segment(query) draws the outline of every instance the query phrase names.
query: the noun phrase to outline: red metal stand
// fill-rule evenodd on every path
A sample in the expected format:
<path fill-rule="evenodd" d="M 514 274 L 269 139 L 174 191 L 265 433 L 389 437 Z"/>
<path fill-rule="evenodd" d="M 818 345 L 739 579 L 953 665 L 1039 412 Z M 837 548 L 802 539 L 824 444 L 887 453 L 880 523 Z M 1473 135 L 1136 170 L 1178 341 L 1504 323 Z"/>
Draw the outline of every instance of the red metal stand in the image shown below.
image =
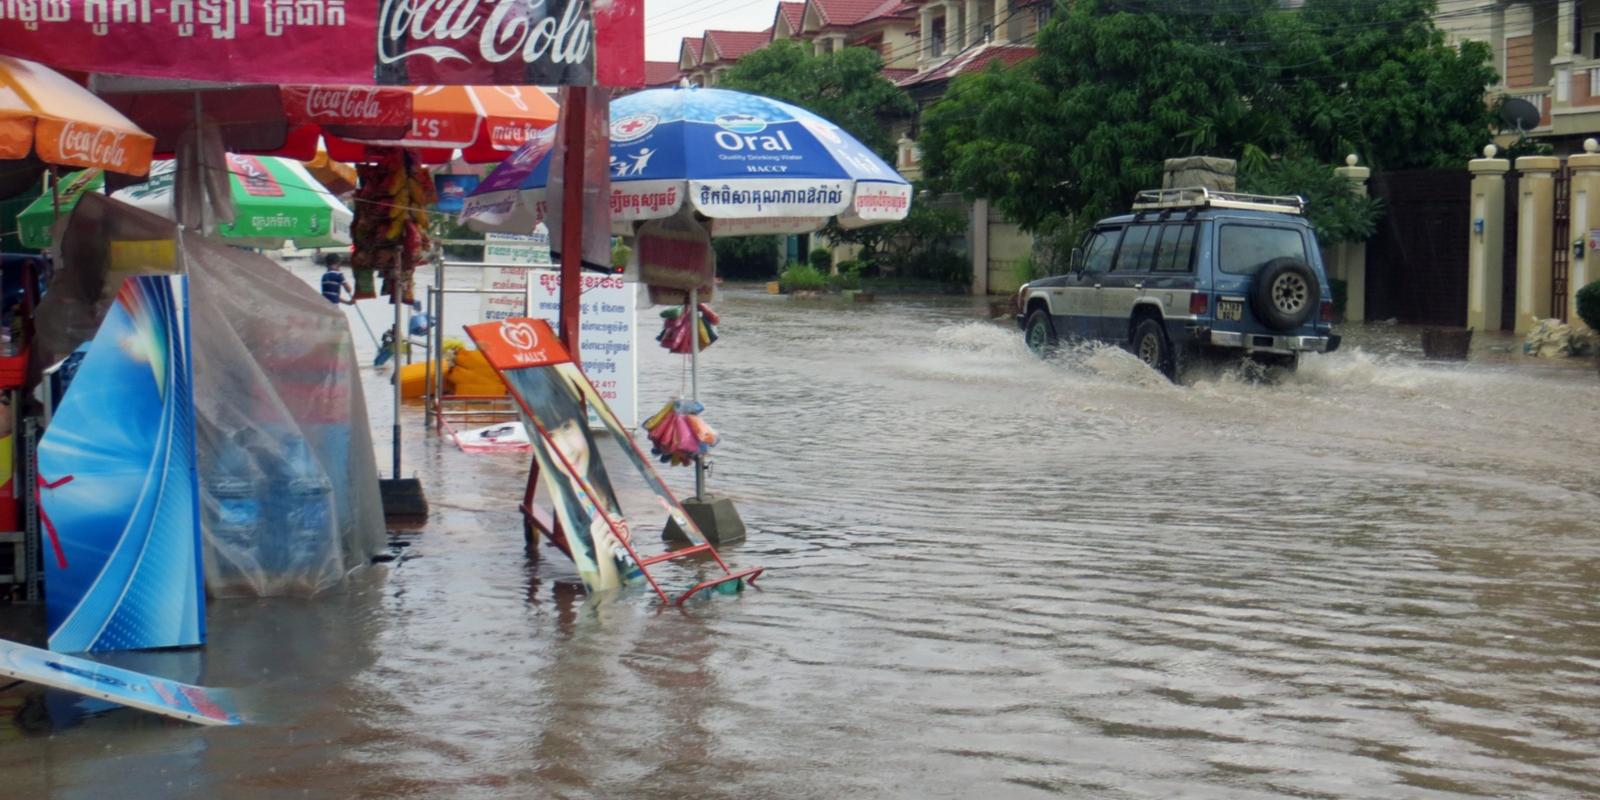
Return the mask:
<path fill-rule="evenodd" d="M 596 503 L 595 511 L 608 526 L 617 540 L 623 545 L 663 604 L 680 605 L 698 593 L 726 583 L 746 581 L 753 586 L 765 567 L 754 567 L 734 572 L 723 560 L 710 543 L 702 543 L 648 557 L 640 557 L 630 538 L 602 504 Z M 674 599 L 664 591 L 651 573 L 649 567 L 656 564 L 691 557 L 702 553 L 710 555 L 723 574 L 695 585 Z M 530 412 L 527 416 L 548 448 L 560 461 L 562 467 L 591 498 L 601 497 L 571 462 Z M 552 524 L 547 530 L 553 540 L 559 534 L 556 526 Z M 524 507 L 525 514 L 537 512 L 529 501 Z M 526 402 L 512 389 L 519 403 Z M 531 472 L 537 476 L 537 463 Z M 637 446 L 630 440 L 628 444 L 637 450 Z M 676 505 L 676 497 L 671 498 Z"/>

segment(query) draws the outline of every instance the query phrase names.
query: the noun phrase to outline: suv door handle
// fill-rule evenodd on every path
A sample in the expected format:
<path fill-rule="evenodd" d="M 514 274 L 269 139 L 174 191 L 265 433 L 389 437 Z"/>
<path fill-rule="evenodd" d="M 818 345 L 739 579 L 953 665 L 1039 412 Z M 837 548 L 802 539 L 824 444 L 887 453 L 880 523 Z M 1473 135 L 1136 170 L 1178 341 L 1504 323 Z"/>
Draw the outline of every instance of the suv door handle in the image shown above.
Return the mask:
<path fill-rule="evenodd" d="M 1098 289 L 1102 288 L 1102 284 L 1098 283 L 1094 283 L 1096 284 L 1093 284 L 1093 288 Z"/>
<path fill-rule="evenodd" d="M 1140 282 L 1136 282 L 1133 286 L 1134 289 L 1139 290 L 1143 290 L 1145 285 L 1141 280 Z"/>

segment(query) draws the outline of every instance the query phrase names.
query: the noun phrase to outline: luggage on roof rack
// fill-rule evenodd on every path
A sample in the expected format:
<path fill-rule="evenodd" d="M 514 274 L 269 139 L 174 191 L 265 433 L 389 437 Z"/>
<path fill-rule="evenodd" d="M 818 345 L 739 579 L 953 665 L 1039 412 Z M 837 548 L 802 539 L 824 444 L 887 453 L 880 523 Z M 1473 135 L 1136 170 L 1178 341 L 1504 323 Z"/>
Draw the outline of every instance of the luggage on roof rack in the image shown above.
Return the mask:
<path fill-rule="evenodd" d="M 1178 208 L 1213 207 L 1296 214 L 1302 214 L 1305 204 L 1304 199 L 1298 196 L 1272 196 L 1220 191 L 1199 187 L 1143 190 L 1138 193 L 1132 206 L 1132 211 Z"/>

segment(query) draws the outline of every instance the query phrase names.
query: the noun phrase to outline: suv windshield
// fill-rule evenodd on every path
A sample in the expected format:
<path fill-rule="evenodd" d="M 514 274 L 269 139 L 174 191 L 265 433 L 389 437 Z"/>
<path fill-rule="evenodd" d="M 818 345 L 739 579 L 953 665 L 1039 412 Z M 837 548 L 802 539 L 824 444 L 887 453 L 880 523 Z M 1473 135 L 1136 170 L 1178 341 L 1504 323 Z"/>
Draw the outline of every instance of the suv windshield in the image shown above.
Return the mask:
<path fill-rule="evenodd" d="M 1111 266 L 1121 232 L 1119 228 L 1096 230 L 1084 248 L 1085 255 L 1083 265 L 1084 271 L 1093 273 L 1106 272 Z"/>
<path fill-rule="evenodd" d="M 1259 225 L 1237 224 L 1226 224 L 1221 227 L 1218 252 L 1219 266 L 1225 272 L 1236 274 L 1254 274 L 1267 262 L 1277 258 L 1288 257 L 1309 263 L 1302 234 L 1299 229 Z"/>

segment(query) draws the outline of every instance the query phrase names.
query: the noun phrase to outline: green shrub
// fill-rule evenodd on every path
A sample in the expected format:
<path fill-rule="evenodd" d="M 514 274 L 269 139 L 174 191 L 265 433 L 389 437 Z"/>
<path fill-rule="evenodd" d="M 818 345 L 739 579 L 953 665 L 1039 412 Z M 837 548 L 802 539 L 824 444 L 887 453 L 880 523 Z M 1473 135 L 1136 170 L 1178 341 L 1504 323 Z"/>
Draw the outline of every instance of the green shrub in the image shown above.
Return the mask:
<path fill-rule="evenodd" d="M 930 279 L 948 284 L 966 286 L 970 284 L 971 277 L 971 265 L 967 255 L 947 249 L 936 249 L 924 253 L 905 271 L 905 277 Z"/>
<path fill-rule="evenodd" d="M 1600 281 L 1595 281 L 1581 288 L 1576 295 L 1576 312 L 1579 318 L 1593 330 L 1600 331 Z"/>
<path fill-rule="evenodd" d="M 719 276 L 735 280 L 770 279 L 778 274 L 782 265 L 782 244 L 777 236 L 748 236 L 744 237 L 720 237 L 712 240 L 717 256 L 717 272 Z"/>
<path fill-rule="evenodd" d="M 632 254 L 632 249 L 619 239 L 613 243 L 611 251 L 611 265 L 616 269 L 625 269 L 630 261 Z"/>
<path fill-rule="evenodd" d="M 821 273 L 826 274 L 832 271 L 832 254 L 830 250 L 819 247 L 810 251 L 808 258 L 810 266 Z"/>
<path fill-rule="evenodd" d="M 832 291 L 857 290 L 861 288 L 861 281 L 859 272 L 846 272 L 841 268 L 840 273 L 827 275 L 826 280 L 827 287 Z"/>
<path fill-rule="evenodd" d="M 1013 264 L 1013 277 L 1019 287 L 1044 276 L 1030 253 Z"/>
<path fill-rule="evenodd" d="M 792 263 L 780 274 L 779 280 L 781 289 L 786 292 L 799 291 L 815 291 L 823 289 L 827 286 L 827 280 L 824 274 L 812 265 Z"/>

